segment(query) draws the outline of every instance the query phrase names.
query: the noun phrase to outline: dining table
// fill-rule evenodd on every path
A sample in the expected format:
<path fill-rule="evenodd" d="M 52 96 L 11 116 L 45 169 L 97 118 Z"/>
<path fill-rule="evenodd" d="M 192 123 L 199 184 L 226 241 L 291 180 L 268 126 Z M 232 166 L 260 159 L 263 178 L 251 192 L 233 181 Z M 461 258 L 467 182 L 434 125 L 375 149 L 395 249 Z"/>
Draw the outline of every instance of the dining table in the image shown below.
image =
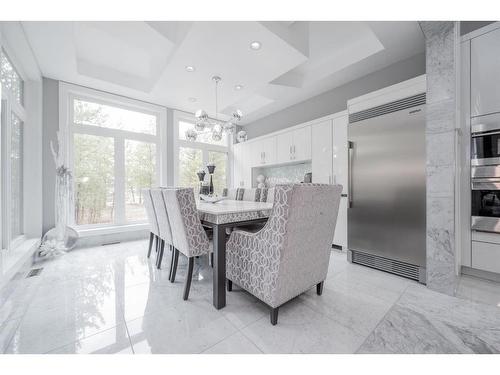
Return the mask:
<path fill-rule="evenodd" d="M 213 252 L 214 256 L 213 265 L 213 304 L 216 309 L 222 309 L 226 304 L 226 254 L 227 228 L 251 226 L 260 223 L 266 222 L 269 217 L 274 203 L 236 200 L 230 200 L 226 199 L 214 203 L 197 200 L 197 208 L 201 222 L 205 227 L 209 227 L 213 229 Z"/>

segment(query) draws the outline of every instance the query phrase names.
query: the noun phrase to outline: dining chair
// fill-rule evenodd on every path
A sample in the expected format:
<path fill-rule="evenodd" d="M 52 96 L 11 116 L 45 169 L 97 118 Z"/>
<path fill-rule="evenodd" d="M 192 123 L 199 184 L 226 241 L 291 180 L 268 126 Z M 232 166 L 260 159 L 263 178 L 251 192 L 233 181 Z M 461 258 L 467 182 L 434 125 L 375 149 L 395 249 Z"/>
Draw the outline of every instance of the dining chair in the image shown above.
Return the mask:
<path fill-rule="evenodd" d="M 232 281 L 270 306 L 271 310 L 271 325 L 277 324 L 279 307 L 290 300 L 315 286 L 318 295 L 322 294 L 324 280 L 326 279 L 331 249 L 331 243 L 336 223 L 342 188 L 340 185 L 315 184 L 290 184 L 275 186 L 274 204 L 269 220 L 259 232 L 253 233 L 237 230 L 233 231 L 227 243 L 226 266 L 227 290 L 232 291 Z"/>
<path fill-rule="evenodd" d="M 163 192 L 164 188 L 155 188 L 151 190 L 151 195 L 157 218 L 159 235 L 160 241 L 161 239 L 159 250 L 157 256 L 157 260 L 156 265 L 158 269 L 161 269 L 161 265 L 164 253 L 165 245 L 166 243 L 171 251 L 173 244 L 171 228 L 168 216 L 166 205 L 164 199 Z M 171 268 L 170 273 L 171 275 Z"/>
<path fill-rule="evenodd" d="M 230 200 L 242 200 L 245 189 L 243 188 L 224 188 L 223 191 L 222 196 L 225 197 Z"/>
<path fill-rule="evenodd" d="M 175 189 L 165 189 L 163 193 L 166 203 L 168 215 L 171 227 L 174 249 L 174 255 L 170 282 L 175 282 L 179 253 L 181 253 L 188 258 L 188 269 L 185 281 L 183 299 L 187 300 L 189 295 L 194 264 L 194 257 L 201 256 L 210 253 L 210 241 L 201 223 L 195 201 L 194 192 L 192 188 L 177 188 Z"/>
<path fill-rule="evenodd" d="M 150 257 L 153 244 L 154 241 L 155 243 L 156 250 L 158 250 L 159 244 L 159 235 L 158 224 L 156 215 L 151 195 L 151 189 L 145 187 L 142 191 L 142 195 L 145 209 L 149 224 L 150 230 L 149 244 L 148 248 L 147 257 Z"/>
<path fill-rule="evenodd" d="M 247 201 L 257 201 L 257 203 L 260 199 L 260 190 L 262 189 L 254 188 L 248 188 L 250 189 L 245 189 L 243 195 L 242 200 Z"/>

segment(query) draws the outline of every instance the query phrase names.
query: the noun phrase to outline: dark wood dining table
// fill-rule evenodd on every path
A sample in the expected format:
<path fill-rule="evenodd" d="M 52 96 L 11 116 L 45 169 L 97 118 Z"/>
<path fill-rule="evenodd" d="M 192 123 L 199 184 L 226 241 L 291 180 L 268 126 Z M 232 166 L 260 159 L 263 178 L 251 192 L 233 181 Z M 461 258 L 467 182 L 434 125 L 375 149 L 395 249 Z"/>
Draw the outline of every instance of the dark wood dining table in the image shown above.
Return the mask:
<path fill-rule="evenodd" d="M 227 237 L 226 228 L 243 227 L 267 221 L 273 207 L 273 203 L 232 200 L 223 200 L 215 203 L 197 201 L 197 207 L 200 217 L 201 222 L 205 226 L 213 228 L 213 252 L 214 256 L 213 269 L 213 304 L 216 309 L 220 309 L 226 306 L 226 243 Z"/>

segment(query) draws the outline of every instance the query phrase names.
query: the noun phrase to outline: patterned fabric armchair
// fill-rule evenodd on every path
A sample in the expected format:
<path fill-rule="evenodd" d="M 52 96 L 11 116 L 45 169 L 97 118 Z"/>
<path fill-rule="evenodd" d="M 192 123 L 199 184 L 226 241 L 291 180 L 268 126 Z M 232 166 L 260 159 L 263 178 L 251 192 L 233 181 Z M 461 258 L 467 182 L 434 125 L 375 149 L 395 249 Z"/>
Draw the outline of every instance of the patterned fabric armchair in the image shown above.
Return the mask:
<path fill-rule="evenodd" d="M 156 214 L 158 225 L 158 229 L 160 241 L 160 246 L 158 250 L 156 264 L 158 269 L 160 269 L 164 253 L 165 243 L 171 248 L 173 245 L 171 229 L 167 212 L 165 201 L 163 195 L 163 189 L 159 188 L 155 188 L 150 190 L 151 196 L 153 202 L 153 206 Z"/>
<path fill-rule="evenodd" d="M 192 276 L 194 263 L 194 257 L 209 254 L 210 250 L 210 244 L 209 239 L 202 226 L 196 206 L 193 188 L 179 188 L 175 189 L 166 189 L 162 191 L 165 199 L 172 234 L 173 244 L 175 249 L 172 259 L 172 270 L 170 278 L 170 282 L 175 282 L 176 271 L 177 267 L 179 252 L 184 254 L 188 259 L 188 272 L 186 278 L 184 292 L 184 300 L 188 299 Z"/>
<path fill-rule="evenodd" d="M 318 295 L 322 293 L 323 283 L 327 275 L 332 242 L 342 190 L 342 185 L 310 184 L 295 184 L 293 185 L 277 185 L 275 189 L 273 210 L 269 219 L 263 229 L 256 233 L 252 233 L 236 230 L 231 235 L 227 244 L 227 255 L 226 276 L 228 280 L 227 286 L 229 292 L 234 282 L 267 304 L 271 307 L 271 324 L 276 325 L 278 316 L 278 307 L 316 285 Z"/>
<path fill-rule="evenodd" d="M 158 224 L 156 214 L 154 208 L 152 199 L 150 189 L 145 188 L 141 190 L 145 209 L 148 220 L 150 227 L 150 234 L 148 250 L 147 257 L 149 258 L 151 254 L 152 246 L 154 240 L 156 243 L 156 248 L 158 251 L 159 243 L 159 235 Z"/>

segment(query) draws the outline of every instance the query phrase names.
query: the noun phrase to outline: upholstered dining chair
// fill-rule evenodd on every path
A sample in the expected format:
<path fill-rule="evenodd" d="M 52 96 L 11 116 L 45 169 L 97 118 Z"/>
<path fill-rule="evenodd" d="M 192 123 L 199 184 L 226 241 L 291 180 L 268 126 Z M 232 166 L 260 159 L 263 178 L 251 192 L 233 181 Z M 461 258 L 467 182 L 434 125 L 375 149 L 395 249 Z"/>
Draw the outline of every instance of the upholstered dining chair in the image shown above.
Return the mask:
<path fill-rule="evenodd" d="M 185 281 L 183 299 L 188 300 L 190 289 L 195 257 L 204 255 L 210 253 L 210 244 L 209 239 L 202 226 L 196 206 L 193 188 L 177 188 L 175 189 L 164 189 L 163 193 L 166 203 L 168 215 L 171 227 L 174 249 L 174 255 L 170 282 L 175 282 L 179 253 L 184 254 L 188 259 L 188 269 Z"/>
<path fill-rule="evenodd" d="M 166 204 L 164 200 L 163 192 L 164 188 L 154 188 L 150 190 L 154 208 L 156 213 L 158 225 L 159 236 L 161 241 L 157 257 L 156 267 L 160 269 L 164 253 L 165 245 L 166 243 L 171 251 L 173 244 L 171 228 L 168 216 Z M 172 270 L 170 269 L 170 275 Z"/>
<path fill-rule="evenodd" d="M 242 200 L 243 198 L 244 193 L 245 189 L 243 188 L 224 188 L 222 194 L 223 197 L 225 197 L 230 200 Z"/>
<path fill-rule="evenodd" d="M 243 196 L 242 200 L 247 201 L 260 201 L 260 193 L 261 189 L 255 188 L 249 188 L 244 190 Z"/>
<path fill-rule="evenodd" d="M 150 233 L 148 250 L 147 257 L 150 257 L 153 244 L 154 241 L 155 243 L 157 251 L 160 243 L 159 238 L 158 224 L 156 214 L 155 212 L 151 195 L 151 189 L 145 187 L 142 191 L 143 200 L 146 213 L 148 220 L 150 229 Z"/>
<path fill-rule="evenodd" d="M 318 295 L 322 294 L 323 284 L 327 274 L 332 242 L 342 190 L 341 185 L 313 184 L 276 185 L 275 190 L 273 210 L 267 223 L 259 232 L 253 233 L 237 230 L 233 231 L 227 243 L 226 267 L 227 289 L 232 291 L 232 281 L 270 306 L 271 310 L 271 325 L 277 324 L 279 307 L 290 300 L 315 286 Z"/>

